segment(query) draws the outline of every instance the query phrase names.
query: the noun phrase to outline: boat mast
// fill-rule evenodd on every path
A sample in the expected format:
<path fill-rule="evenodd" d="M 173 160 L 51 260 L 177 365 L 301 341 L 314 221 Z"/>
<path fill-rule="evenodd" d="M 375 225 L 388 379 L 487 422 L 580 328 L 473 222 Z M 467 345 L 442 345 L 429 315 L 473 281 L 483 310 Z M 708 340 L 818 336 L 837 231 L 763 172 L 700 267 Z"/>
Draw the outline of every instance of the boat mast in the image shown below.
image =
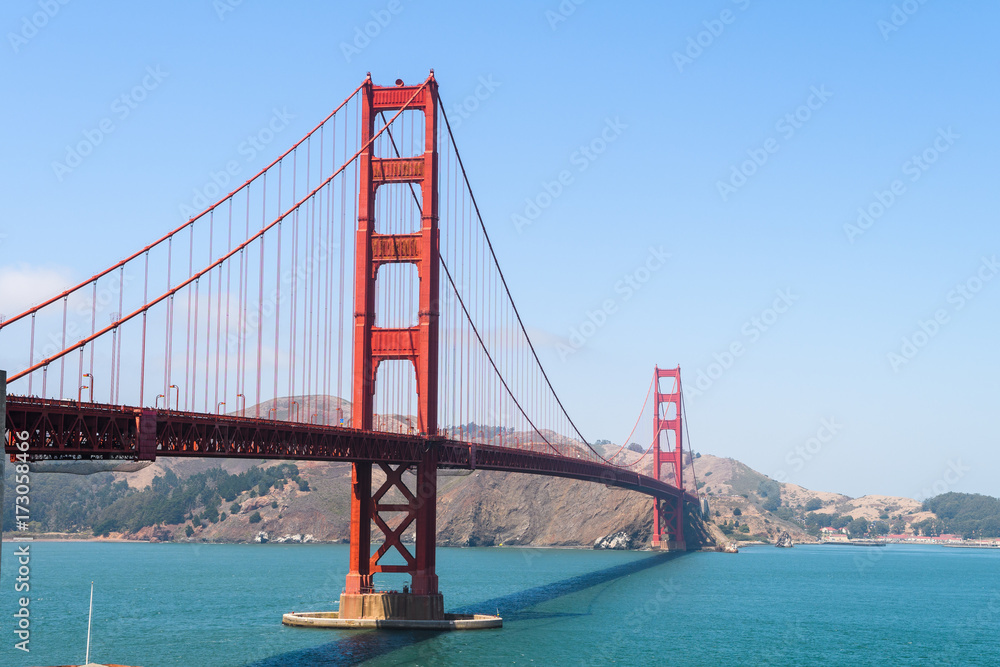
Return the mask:
<path fill-rule="evenodd" d="M 88 624 L 87 641 L 86 650 L 85 665 L 90 663 L 89 657 L 89 653 L 91 630 L 92 615 L 93 603 L 93 589 L 94 585 L 92 580 L 91 588 L 90 601 L 90 608 L 88 620 Z"/>

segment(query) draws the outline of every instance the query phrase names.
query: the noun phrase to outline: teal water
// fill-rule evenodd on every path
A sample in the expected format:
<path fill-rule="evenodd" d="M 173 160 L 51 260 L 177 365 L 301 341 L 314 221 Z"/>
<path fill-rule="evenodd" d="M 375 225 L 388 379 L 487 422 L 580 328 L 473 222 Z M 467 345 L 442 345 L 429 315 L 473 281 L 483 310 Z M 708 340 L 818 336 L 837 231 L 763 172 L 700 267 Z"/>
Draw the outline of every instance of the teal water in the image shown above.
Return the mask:
<path fill-rule="evenodd" d="M 393 665 L 547 664 L 806 665 L 958 664 L 989 665 L 1000 663 L 1000 552 L 932 547 L 890 546 L 882 549 L 814 546 L 749 548 L 736 555 L 700 553 L 679 556 L 585 550 L 439 549 L 438 568 L 448 610 L 499 612 L 505 617 L 504 629 L 461 633 L 338 631 L 285 628 L 279 621 L 285 611 L 328 609 L 341 591 L 347 565 L 346 545 L 237 545 L 46 543 L 31 544 L 31 653 L 14 650 L 13 615 L 16 611 L 14 544 L 4 542 L 0 580 L 0 664 L 14 666 L 83 663 L 90 581 L 95 582 L 92 660 L 145 666 L 278 666 L 354 664 Z"/>

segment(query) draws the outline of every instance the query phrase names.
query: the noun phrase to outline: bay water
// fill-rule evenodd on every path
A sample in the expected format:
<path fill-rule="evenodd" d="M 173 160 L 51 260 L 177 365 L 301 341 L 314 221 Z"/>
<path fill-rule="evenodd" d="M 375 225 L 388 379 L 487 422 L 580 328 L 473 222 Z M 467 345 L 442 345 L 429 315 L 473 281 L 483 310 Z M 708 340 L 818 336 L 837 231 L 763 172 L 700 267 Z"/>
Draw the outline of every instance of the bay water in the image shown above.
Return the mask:
<path fill-rule="evenodd" d="M 4 542 L 0 570 L 0 666 L 83 664 L 91 582 L 95 582 L 91 660 L 149 667 L 199 666 L 417 665 L 602 664 L 651 665 L 833 665 L 1000 664 L 1000 551 L 900 545 L 877 548 L 799 545 L 791 549 L 752 546 L 738 554 L 692 553 L 684 555 L 563 549 L 478 548 L 438 550 L 438 570 L 447 610 L 502 614 L 503 629 L 451 633 L 317 630 L 281 626 L 281 613 L 335 609 L 347 570 L 347 545 L 247 545 L 50 542 L 30 542 L 29 592 L 16 592 L 19 564 L 14 550 L 24 543 Z M 30 597 L 30 654 L 15 648 L 20 597 Z"/>

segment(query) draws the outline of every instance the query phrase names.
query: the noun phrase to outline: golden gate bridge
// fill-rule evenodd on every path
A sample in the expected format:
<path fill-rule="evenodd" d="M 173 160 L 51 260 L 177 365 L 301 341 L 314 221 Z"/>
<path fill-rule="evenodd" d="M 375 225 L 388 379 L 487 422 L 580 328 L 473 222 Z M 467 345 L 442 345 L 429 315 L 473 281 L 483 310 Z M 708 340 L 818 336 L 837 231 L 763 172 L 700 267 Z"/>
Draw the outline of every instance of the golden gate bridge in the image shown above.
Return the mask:
<path fill-rule="evenodd" d="M 13 462 L 117 460 L 154 461 L 158 456 L 343 461 L 352 463 L 350 564 L 338 613 L 345 619 L 396 618 L 421 621 L 446 618 L 435 563 L 437 475 L 439 468 L 506 471 L 565 477 L 630 489 L 653 497 L 653 547 L 684 551 L 684 508 L 698 509 L 697 491 L 684 472 L 683 406 L 679 368 L 656 370 L 645 402 L 652 405 L 652 443 L 641 457 L 628 459 L 618 452 L 601 452 L 584 437 L 563 405 L 539 359 L 495 254 L 439 94 L 433 72 L 419 85 L 376 86 L 369 77 L 304 137 L 250 179 L 171 232 L 88 279 L 0 323 L 3 348 L 29 361 L 6 378 L 6 450 Z M 407 573 L 411 584 L 389 604 L 374 582 L 379 573 Z M 414 544 L 403 543 L 404 532 L 413 529 Z"/>

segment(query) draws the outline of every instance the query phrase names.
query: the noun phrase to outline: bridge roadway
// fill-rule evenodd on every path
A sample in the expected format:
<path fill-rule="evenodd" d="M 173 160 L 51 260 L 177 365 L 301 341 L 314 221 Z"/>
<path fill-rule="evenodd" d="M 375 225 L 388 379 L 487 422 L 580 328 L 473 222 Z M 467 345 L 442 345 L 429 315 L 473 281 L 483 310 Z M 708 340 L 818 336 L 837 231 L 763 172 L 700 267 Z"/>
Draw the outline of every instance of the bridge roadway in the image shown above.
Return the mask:
<path fill-rule="evenodd" d="M 350 428 L 227 415 L 219 415 L 7 395 L 7 433 L 27 433 L 29 460 L 154 460 L 159 456 L 310 460 L 355 462 L 418 463 L 427 447 L 437 447 L 440 468 L 504 471 L 571 478 L 623 488 L 660 498 L 678 498 L 697 503 L 697 498 L 667 483 L 639 473 L 584 459 L 511 447 L 464 442 L 445 438 L 384 432 L 368 432 Z M 10 456 L 19 453 L 11 436 L 5 446 Z"/>

